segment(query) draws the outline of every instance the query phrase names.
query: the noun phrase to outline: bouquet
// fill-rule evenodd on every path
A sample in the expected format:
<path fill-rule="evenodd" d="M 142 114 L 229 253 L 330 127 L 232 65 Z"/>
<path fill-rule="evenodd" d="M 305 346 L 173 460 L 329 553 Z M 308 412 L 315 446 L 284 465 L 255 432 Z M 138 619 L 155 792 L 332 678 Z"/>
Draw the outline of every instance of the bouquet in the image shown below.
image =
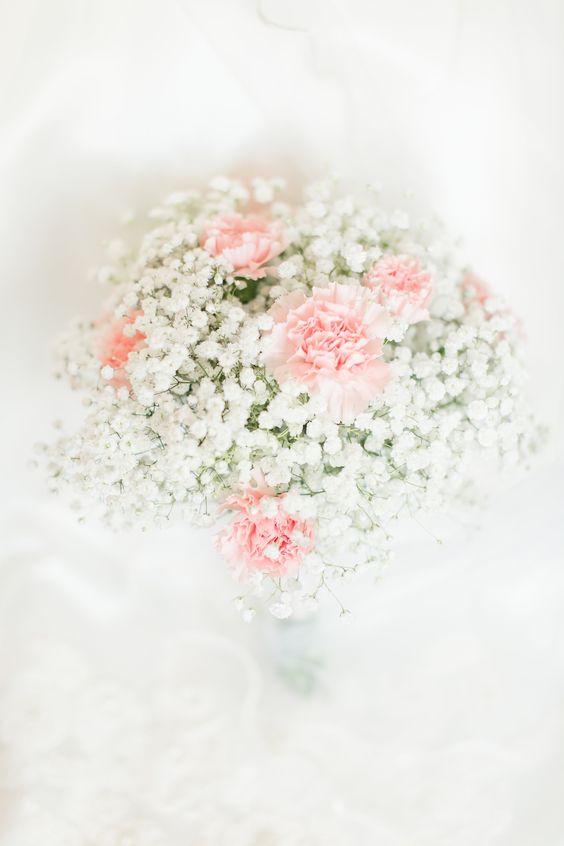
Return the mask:
<path fill-rule="evenodd" d="M 338 599 L 338 584 L 365 568 L 380 568 L 388 561 L 398 520 L 466 498 L 479 459 L 504 467 L 524 464 L 538 442 L 538 430 L 526 398 L 522 326 L 509 307 L 467 268 L 438 222 L 411 219 L 405 211 L 382 209 L 374 190 L 362 198 L 341 195 L 333 179 L 308 187 L 301 205 L 292 207 L 279 199 L 283 181 L 254 179 L 249 186 L 220 176 L 206 190 L 177 193 L 151 212 L 151 227 L 136 252 L 114 242 L 112 264 L 99 273 L 109 295 L 97 319 L 75 322 L 59 345 L 59 373 L 84 394 L 87 411 L 80 429 L 43 448 L 52 488 L 77 490 L 83 515 L 95 512 L 97 503 L 113 525 L 163 525 L 174 518 L 202 525 L 221 522 L 215 543 L 240 587 L 237 603 L 247 621 L 262 603 L 278 618 L 315 609 L 324 592 Z"/>

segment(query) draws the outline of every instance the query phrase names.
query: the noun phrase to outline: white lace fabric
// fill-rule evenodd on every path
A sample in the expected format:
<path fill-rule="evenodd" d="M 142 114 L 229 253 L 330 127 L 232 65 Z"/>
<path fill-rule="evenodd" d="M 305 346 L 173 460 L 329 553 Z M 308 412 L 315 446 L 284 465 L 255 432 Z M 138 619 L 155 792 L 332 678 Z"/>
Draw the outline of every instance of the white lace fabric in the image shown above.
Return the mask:
<path fill-rule="evenodd" d="M 259 619 L 246 626 L 228 606 L 217 560 L 204 544 L 197 558 L 185 554 L 196 539 L 183 531 L 120 539 L 79 527 L 51 507 L 14 512 L 3 535 L 0 703 L 1 794 L 0 843 L 12 846 L 163 844 L 270 846 L 393 844 L 480 843 L 526 846 L 542 833 L 542 842 L 556 843 L 561 821 L 556 791 L 560 776 L 561 701 L 564 692 L 559 644 L 564 583 L 554 532 L 559 516 L 558 499 L 539 505 L 553 481 L 547 469 L 531 484 L 516 487 L 490 512 L 481 531 L 458 527 L 458 536 L 438 549 L 422 530 L 377 585 L 361 585 L 349 599 L 356 611 L 350 626 L 341 624 L 330 607 L 311 631 L 303 630 L 320 665 L 316 687 L 307 694 L 297 692 L 277 673 L 270 633 Z M 538 554 L 533 568 L 528 551 L 535 543 Z M 24 543 L 20 531 L 22 518 L 28 526 Z"/>

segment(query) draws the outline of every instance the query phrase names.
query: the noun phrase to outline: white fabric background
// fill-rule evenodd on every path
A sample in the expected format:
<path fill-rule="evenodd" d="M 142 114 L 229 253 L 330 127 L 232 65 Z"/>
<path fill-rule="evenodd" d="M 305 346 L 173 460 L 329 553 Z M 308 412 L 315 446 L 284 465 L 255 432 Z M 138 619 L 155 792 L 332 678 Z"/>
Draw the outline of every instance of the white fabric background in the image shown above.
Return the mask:
<path fill-rule="evenodd" d="M 383 846 L 561 846 L 564 842 L 564 625 L 562 405 L 562 330 L 564 255 L 562 233 L 562 102 L 564 9 L 559 2 L 429 0 L 263 1 L 23 0 L 3 4 L 0 43 L 0 235 L 2 246 L 2 520 L 0 578 L 0 843 L 7 846 L 124 845 L 241 846 L 375 844 Z M 283 173 L 294 185 L 329 168 L 338 168 L 348 185 L 379 179 L 391 203 L 408 187 L 462 235 L 475 268 L 511 299 L 527 327 L 534 398 L 555 433 L 541 465 L 487 509 L 482 528 L 454 526 L 440 548 L 421 530 L 378 585 L 353 590 L 354 621 L 343 629 L 328 606 L 317 631 L 303 633 L 324 661 L 318 688 L 309 697 L 292 693 L 274 670 L 277 636 L 266 622 L 245 628 L 229 605 L 232 590 L 205 534 L 188 530 L 117 538 L 95 527 L 79 527 L 26 465 L 33 441 L 48 437 L 53 418 L 77 414 L 74 398 L 50 379 L 49 346 L 72 313 L 95 309 L 100 293 L 88 278 L 125 209 L 143 209 L 169 191 L 220 173 Z"/>

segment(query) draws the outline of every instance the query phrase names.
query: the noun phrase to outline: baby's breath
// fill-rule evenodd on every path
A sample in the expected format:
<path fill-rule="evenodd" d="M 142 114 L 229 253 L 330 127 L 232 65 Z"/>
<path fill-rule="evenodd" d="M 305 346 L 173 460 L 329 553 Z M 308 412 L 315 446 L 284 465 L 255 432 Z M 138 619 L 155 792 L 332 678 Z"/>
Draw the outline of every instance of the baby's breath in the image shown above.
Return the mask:
<path fill-rule="evenodd" d="M 254 179 L 250 192 L 242 183 L 220 177 L 203 193 L 191 191 L 174 194 L 151 214 L 151 226 L 134 257 L 122 246 L 112 245 L 113 263 L 100 273 L 111 292 L 98 322 L 75 321 L 59 345 L 58 372 L 86 395 L 88 411 L 78 432 L 62 435 L 44 451 L 52 490 L 71 488 L 81 496 L 84 516 L 96 501 L 113 525 L 162 525 L 174 519 L 209 525 L 219 516 L 218 507 L 228 494 L 260 474 L 276 495 L 284 494 L 284 508 L 292 516 L 315 524 L 315 548 L 302 559 L 299 570 L 276 577 L 247 572 L 240 604 L 245 620 L 250 620 L 258 603 L 265 603 L 277 618 L 317 607 L 320 593 L 337 598 L 339 586 L 368 567 L 380 568 L 387 562 L 398 516 L 414 516 L 462 496 L 479 455 L 505 466 L 523 463 L 535 447 L 538 432 L 526 399 L 520 325 L 507 306 L 493 297 L 482 303 L 462 281 L 465 271 L 456 251 L 436 223 L 411 221 L 403 211 L 387 212 L 373 203 L 339 196 L 329 181 L 308 189 L 304 204 L 292 212 L 276 200 L 281 181 Z M 263 340 L 273 321 L 265 312 L 283 294 L 340 284 L 360 286 L 364 272 L 385 253 L 414 256 L 433 278 L 429 318 L 411 326 L 392 319 L 383 353 L 394 374 L 388 385 L 352 423 L 337 423 L 329 417 L 324 401 L 293 381 L 279 385 L 262 365 Z M 260 203 L 264 214 L 281 218 L 290 243 L 265 278 L 249 288 L 225 258 L 212 256 L 199 246 L 202 225 L 210 216 L 244 210 L 249 202 Z M 114 366 L 100 363 L 100 325 L 135 314 L 124 335 L 142 334 L 146 340 L 130 353 L 118 380 Z M 275 563 L 280 553 L 273 543 L 266 554 Z"/>

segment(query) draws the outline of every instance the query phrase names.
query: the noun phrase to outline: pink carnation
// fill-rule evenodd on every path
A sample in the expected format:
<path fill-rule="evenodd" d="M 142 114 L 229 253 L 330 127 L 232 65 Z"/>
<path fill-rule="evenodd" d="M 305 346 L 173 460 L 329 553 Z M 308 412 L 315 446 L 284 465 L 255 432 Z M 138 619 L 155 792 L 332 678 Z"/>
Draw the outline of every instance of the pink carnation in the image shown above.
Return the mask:
<path fill-rule="evenodd" d="M 130 311 L 127 316 L 110 324 L 103 334 L 100 340 L 99 357 L 102 366 L 109 366 L 114 369 L 114 374 L 109 383 L 116 387 L 130 387 L 124 368 L 131 352 L 138 349 L 144 344 L 146 337 L 142 331 L 135 331 L 132 335 L 124 334 L 124 328 L 133 324 L 142 311 Z"/>
<path fill-rule="evenodd" d="M 471 293 L 474 300 L 480 304 L 483 308 L 488 300 L 492 299 L 494 295 L 489 285 L 482 279 L 474 273 L 470 271 L 465 274 L 460 284 L 463 290 Z M 522 319 L 505 305 L 504 312 L 512 315 L 518 335 L 524 340 L 526 340 L 526 334 L 524 325 Z"/>
<path fill-rule="evenodd" d="M 388 316 L 382 306 L 376 303 L 368 290 L 352 285 L 334 284 L 327 288 L 314 288 L 310 297 L 297 290 L 279 299 L 269 311 L 275 322 L 265 345 L 264 365 L 280 384 L 291 379 L 302 383 L 310 394 L 324 396 L 331 418 L 337 422 L 352 422 L 357 414 L 365 409 L 373 397 L 383 390 L 390 377 L 390 367 L 381 360 Z"/>
<path fill-rule="evenodd" d="M 467 272 L 461 282 L 462 287 L 467 290 L 472 289 L 475 299 L 483 306 L 487 300 L 491 298 L 492 294 L 488 284 L 475 274 L 472 272 Z"/>
<path fill-rule="evenodd" d="M 258 216 L 243 217 L 239 214 L 234 213 L 221 215 L 207 222 L 200 239 L 200 245 L 213 256 L 223 256 L 233 265 L 236 275 L 257 279 L 265 276 L 268 268 L 263 266 L 282 252 L 287 245 L 282 226 L 278 221 L 270 221 Z"/>
<path fill-rule="evenodd" d="M 370 270 L 364 275 L 363 283 L 375 292 L 379 303 L 386 307 L 390 314 L 408 323 L 414 323 L 428 319 L 429 315 L 427 307 L 432 292 L 431 283 L 431 275 L 423 271 L 418 261 L 407 256 L 386 255 L 376 262 Z"/>
<path fill-rule="evenodd" d="M 239 576 L 247 570 L 258 570 L 275 575 L 281 575 L 295 570 L 303 558 L 313 547 L 314 530 L 311 522 L 297 519 L 286 513 L 283 507 L 285 496 L 280 496 L 275 499 L 276 510 L 273 516 L 266 516 L 261 507 L 261 500 L 265 497 L 273 498 L 274 492 L 263 484 L 256 487 L 245 486 L 239 492 L 228 497 L 222 508 L 238 512 L 233 520 L 217 537 L 216 544 L 219 550 L 235 569 Z"/>

